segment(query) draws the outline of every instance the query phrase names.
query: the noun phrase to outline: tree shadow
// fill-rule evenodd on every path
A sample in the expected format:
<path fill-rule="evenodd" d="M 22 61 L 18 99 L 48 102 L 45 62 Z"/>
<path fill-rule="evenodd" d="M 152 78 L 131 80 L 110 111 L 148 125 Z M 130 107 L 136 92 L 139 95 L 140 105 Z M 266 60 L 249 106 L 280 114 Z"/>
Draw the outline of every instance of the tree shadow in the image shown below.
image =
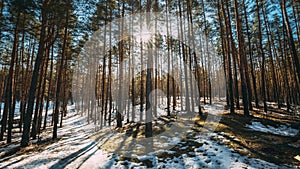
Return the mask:
<path fill-rule="evenodd" d="M 79 157 L 81 156 L 92 149 L 92 148 L 96 146 L 96 142 L 94 141 L 85 147 L 74 153 L 73 153 L 66 157 L 60 160 L 55 164 L 50 167 L 50 169 L 62 168 L 66 167 L 69 164 L 75 160 Z"/>
<path fill-rule="evenodd" d="M 15 161 L 14 161 L 4 166 L 1 166 L 1 168 L 4 168 L 2 169 L 7 168 L 8 168 L 12 165 L 22 161 L 25 159 L 20 159 Z"/>
<path fill-rule="evenodd" d="M 50 167 L 48 168 L 50 169 L 63 168 L 70 164 L 70 163 L 74 161 L 85 154 L 91 150 L 96 146 L 97 146 L 98 142 L 100 141 L 108 135 L 110 133 L 106 133 L 106 134 L 98 136 L 95 140 L 88 145 L 81 149 L 73 153 L 62 159 L 61 159 L 56 163 Z M 80 165 L 82 165 L 84 161 L 85 161 L 94 154 L 97 150 L 96 150 L 93 152 L 87 157 L 85 159 Z M 108 139 L 107 137 L 107 139 L 106 142 Z"/>
<path fill-rule="evenodd" d="M 39 159 L 32 161 L 30 161 L 24 165 L 14 168 L 16 169 L 20 169 L 29 168 L 33 168 L 37 167 L 38 168 L 42 165 L 40 164 L 44 164 L 50 161 L 55 160 L 54 158 L 49 158 L 45 159 Z"/>
<path fill-rule="evenodd" d="M 45 139 L 40 141 L 32 144 L 33 145 L 25 148 L 23 148 L 19 145 L 17 145 L 17 146 L 7 150 L 6 151 L 3 155 L 0 156 L 1 161 L 5 161 L 14 158 L 16 156 L 17 156 L 30 152 L 35 151 L 38 145 L 39 150 L 40 149 L 49 145 L 53 143 L 54 141 L 53 142 L 52 138 L 47 138 Z"/>
<path fill-rule="evenodd" d="M 98 151 L 98 148 L 94 150 L 91 154 L 84 158 L 77 168 L 80 168 L 84 163 L 86 161 Z M 101 144 L 104 144 L 109 141 L 109 137 L 106 137 L 106 140 Z M 100 138 L 98 138 L 97 143 L 100 141 Z M 105 138 L 104 136 L 106 135 L 102 136 Z"/>
<path fill-rule="evenodd" d="M 243 151 L 243 149 L 249 152 L 255 157 L 275 164 L 280 165 L 287 163 L 293 163 L 293 156 L 297 154 L 297 148 L 290 147 L 289 144 L 293 142 L 294 137 L 288 136 L 283 136 L 271 133 L 266 133 L 259 131 L 254 131 L 247 128 L 244 124 L 250 124 L 254 120 L 259 122 L 265 125 L 278 126 L 279 122 L 267 119 L 262 119 L 255 117 L 245 117 L 244 115 L 236 114 L 233 115 L 227 114 L 222 116 L 220 123 L 223 125 L 221 131 L 225 132 L 225 133 L 219 132 L 217 134 L 222 136 L 226 139 L 230 141 L 234 145 L 225 145 L 230 147 L 233 146 L 238 153 L 242 155 L 247 155 L 248 153 Z"/>

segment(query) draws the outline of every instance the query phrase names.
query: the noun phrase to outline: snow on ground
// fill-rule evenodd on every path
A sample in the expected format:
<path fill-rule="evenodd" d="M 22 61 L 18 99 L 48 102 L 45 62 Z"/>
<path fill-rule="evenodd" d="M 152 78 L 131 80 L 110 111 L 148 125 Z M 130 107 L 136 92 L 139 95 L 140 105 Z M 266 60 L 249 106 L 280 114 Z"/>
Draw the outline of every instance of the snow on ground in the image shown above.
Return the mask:
<path fill-rule="evenodd" d="M 262 124 L 259 122 L 252 122 L 252 124 L 251 125 L 247 124 L 245 126 L 253 130 L 262 132 L 266 133 L 270 133 L 278 135 L 287 136 L 294 136 L 298 134 L 299 130 L 291 128 L 291 127 L 287 125 L 289 124 L 285 125 L 281 125 L 277 128 L 274 127 L 269 125 L 266 126 Z"/>
<path fill-rule="evenodd" d="M 159 150 L 148 155 L 138 155 L 134 157 L 139 161 L 132 162 L 127 159 L 121 160 L 121 157 L 117 154 L 108 153 L 100 149 L 99 143 L 104 140 L 114 142 L 110 139 L 110 135 L 103 133 L 99 139 L 91 139 L 91 137 L 94 133 L 95 129 L 93 124 L 87 124 L 85 117 L 82 117 L 71 111 L 64 120 L 63 127 L 59 129 L 58 133 L 60 138 L 57 142 L 49 144 L 39 151 L 25 153 L 17 156 L 13 156 L 0 159 L 0 168 L 42 168 L 49 168 L 53 169 L 62 168 L 80 168 L 84 169 L 89 168 L 113 168 L 117 169 L 128 168 L 148 168 L 144 165 L 144 162 L 148 162 L 152 163 L 151 169 L 160 168 L 176 169 L 195 168 L 250 168 L 293 168 L 288 166 L 280 166 L 258 159 L 251 158 L 246 156 L 241 156 L 232 149 L 228 148 L 211 138 L 212 137 L 223 137 L 221 133 L 217 133 L 209 132 L 203 136 L 203 134 L 194 136 L 188 138 L 188 141 L 200 143 L 191 147 L 187 143 L 177 138 L 176 132 L 174 138 L 168 137 L 162 139 L 178 144 L 175 146 L 179 147 L 178 151 L 182 151 L 184 153 L 179 153 L 175 151 L 167 150 Z M 209 109 L 209 112 L 219 111 L 219 106 L 210 106 L 205 108 Z M 159 156 L 157 155 L 163 152 L 167 154 L 164 156 Z M 51 137 L 51 133 L 43 138 Z M 160 144 L 157 142 L 153 144 Z"/>
<path fill-rule="evenodd" d="M 21 104 L 18 100 L 15 105 L 14 118 L 15 119 L 20 119 L 20 112 Z M 53 111 L 51 111 L 53 108 L 54 104 L 51 100 L 49 103 L 48 111 L 49 113 Z M 0 119 L 2 118 L 4 106 L 5 105 L 3 101 L 1 104 L 0 102 L 1 106 L 0 115 Z M 46 101 L 43 106 L 43 115 L 46 108 Z M 34 107 L 36 106 L 34 103 Z"/>
<path fill-rule="evenodd" d="M 195 147 L 193 152 L 189 152 L 178 157 L 179 158 L 169 159 L 165 164 L 164 162 L 158 163 L 158 167 L 164 166 L 167 168 L 178 168 L 182 169 L 187 168 L 241 168 L 277 168 L 278 166 L 274 164 L 270 163 L 257 159 L 252 158 L 244 157 L 240 155 L 233 150 L 219 144 L 217 142 L 210 139 L 209 138 L 211 136 L 217 136 L 217 133 L 211 133 L 207 135 L 208 137 L 203 137 L 197 136 L 195 139 L 190 141 L 195 141 L 199 143 L 203 143 L 203 146 L 199 147 Z M 280 167 L 285 168 L 285 165 Z M 192 154 L 194 156 L 188 156 Z"/>
<path fill-rule="evenodd" d="M 20 102 L 16 102 L 15 106 L 15 110 L 14 117 L 15 118 L 20 116 L 20 112 L 19 114 L 20 110 Z M 4 105 L 5 105 L 3 101 L 2 103 L 0 103 L 1 105 L 0 109 L 1 107 L 0 114 L 0 120 L 2 117 L 4 109 Z"/>
<path fill-rule="evenodd" d="M 11 158 L 5 159 L 0 159 L 0 168 L 19 168 L 17 167 L 26 168 L 48 168 L 57 163 L 56 167 L 60 167 L 58 162 L 63 158 L 70 156 L 73 152 L 74 159 L 85 153 L 92 150 L 91 149 L 95 143 L 87 138 L 94 132 L 94 126 L 90 124 L 89 126 L 86 122 L 86 119 L 75 114 L 71 112 L 68 115 L 67 119 L 64 121 L 63 128 L 59 128 L 58 132 L 60 140 L 57 142 L 45 147 L 45 150 L 40 152 L 32 152 L 28 154 L 24 154 Z M 51 135 L 48 135 L 44 137 L 51 137 Z"/>

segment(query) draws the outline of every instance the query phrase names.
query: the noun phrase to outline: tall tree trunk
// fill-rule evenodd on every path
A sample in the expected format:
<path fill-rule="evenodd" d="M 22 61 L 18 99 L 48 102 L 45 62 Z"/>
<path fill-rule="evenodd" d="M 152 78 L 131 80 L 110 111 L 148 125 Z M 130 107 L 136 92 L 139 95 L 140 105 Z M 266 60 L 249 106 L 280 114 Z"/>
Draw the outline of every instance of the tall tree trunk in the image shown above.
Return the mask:
<path fill-rule="evenodd" d="M 133 36 L 130 40 L 130 50 L 131 56 L 129 57 L 133 58 L 131 60 L 131 68 L 130 66 L 132 74 L 131 81 L 131 100 L 132 104 L 131 121 L 134 122 L 135 120 L 136 115 L 135 114 L 135 103 L 136 101 L 135 96 L 136 98 L 135 91 L 135 59 L 133 49 L 134 51 L 134 45 L 133 45 L 134 43 Z M 131 17 L 131 33 L 133 34 L 134 29 L 133 28 L 134 23 L 133 22 L 133 17 Z M 131 12 L 134 13 L 134 8 L 132 8 Z M 133 0 L 130 1 L 133 2 Z"/>
<path fill-rule="evenodd" d="M 140 31 L 140 52 L 141 64 L 141 74 L 140 91 L 140 123 L 143 119 L 143 111 L 144 107 L 143 109 L 144 103 L 144 80 L 142 79 L 144 79 L 143 75 L 144 77 L 143 62 L 144 62 L 143 55 L 143 44 L 141 36 L 142 36 L 141 33 Z M 140 10 L 142 13 L 142 0 L 139 1 Z M 142 22 L 140 22 L 140 30 L 141 32 L 142 28 Z M 140 19 L 142 19 L 142 15 L 140 13 Z"/>
<path fill-rule="evenodd" d="M 9 107 L 8 99 L 9 101 L 8 96 L 9 98 L 8 94 L 9 89 L 10 90 L 8 86 L 9 86 L 9 84 L 10 78 L 8 77 L 7 76 L 5 84 L 4 99 L 5 99 L 3 113 L 2 112 L 1 126 L 0 141 L 3 141 L 4 139 L 4 134 L 7 128 L 7 122 Z"/>
<path fill-rule="evenodd" d="M 246 46 L 245 39 L 244 42 L 244 50 L 245 54 L 244 65 L 247 65 L 244 68 L 245 74 L 244 72 L 247 86 L 248 94 L 248 99 L 249 109 L 252 110 L 253 110 L 252 102 L 253 98 L 252 91 L 251 82 L 250 78 L 249 69 L 247 57 Z M 244 16 L 245 20 L 246 28 L 248 28 L 248 22 L 247 13 L 245 5 L 245 0 L 243 0 L 242 5 L 244 12 Z M 250 59 L 252 59 L 252 49 L 250 39 L 249 30 L 247 30 L 248 45 L 249 51 Z M 249 38 L 248 36 L 249 34 Z"/>
<path fill-rule="evenodd" d="M 53 66 L 54 52 L 54 46 L 52 46 L 51 51 L 51 56 L 50 61 L 51 61 L 50 65 L 50 69 L 49 76 L 50 74 L 49 81 L 49 82 L 47 94 L 47 100 L 46 102 L 45 113 L 43 126 L 43 130 L 45 130 L 47 125 L 48 110 L 50 102 L 51 97 L 50 96 L 51 90 L 52 92 L 52 88 L 53 72 L 52 74 L 53 70 Z"/>
<path fill-rule="evenodd" d="M 167 41 L 166 39 L 167 45 L 167 83 L 166 81 L 167 85 L 167 114 L 168 116 L 172 115 L 170 113 L 170 50 L 171 38 L 169 38 L 169 20 L 168 11 L 169 13 L 168 8 L 169 8 L 168 4 L 168 0 L 166 2 L 166 13 L 167 21 L 166 25 L 167 29 Z"/>
<path fill-rule="evenodd" d="M 43 88 L 42 86 L 41 99 L 40 99 L 41 101 L 39 107 L 38 119 L 37 124 L 37 132 L 38 136 L 39 136 L 41 128 L 42 119 L 42 115 L 44 108 L 44 100 L 46 92 L 46 83 L 48 72 L 47 74 L 48 70 L 48 66 L 50 51 L 50 45 L 48 44 L 46 48 L 46 57 L 44 62 L 44 66 L 45 68 L 43 73 L 44 75 L 42 84 Z M 46 118 L 46 115 L 45 116 Z"/>
<path fill-rule="evenodd" d="M 120 113 L 123 113 L 123 92 L 122 88 L 123 76 L 123 70 L 124 62 L 123 64 L 124 56 L 124 42 L 122 39 L 119 43 L 119 60 L 120 64 L 119 73 L 119 83 L 118 104 L 117 117 L 116 115 L 117 123 L 117 127 L 122 127 L 122 114 Z M 124 19 L 125 3 L 123 0 L 122 11 L 122 16 L 120 28 L 121 33 L 121 37 L 123 37 Z"/>
<path fill-rule="evenodd" d="M 102 100 L 101 104 L 100 123 L 100 129 L 102 129 L 103 123 L 103 114 L 105 113 L 104 111 L 105 105 L 104 107 L 105 101 L 105 83 L 106 67 L 106 33 L 107 35 L 106 30 L 106 22 L 105 20 L 104 33 L 104 40 L 103 45 L 104 43 L 103 50 L 103 56 L 102 73 L 102 89 L 101 91 L 102 95 L 101 102 Z"/>
<path fill-rule="evenodd" d="M 30 88 L 29 92 L 28 105 L 26 113 L 24 117 L 24 121 L 23 126 L 24 124 L 23 130 L 21 144 L 22 147 L 28 146 L 29 145 L 29 141 L 31 121 L 32 117 L 34 104 L 35 96 L 35 92 L 39 75 L 39 72 L 40 66 L 42 63 L 44 59 L 44 50 L 46 33 L 45 32 L 47 20 L 45 13 L 46 12 L 41 9 L 42 23 L 40 33 L 40 39 L 39 43 L 38 52 L 32 76 Z M 47 5 L 47 1 L 43 3 Z"/>
<path fill-rule="evenodd" d="M 21 57 L 20 62 L 19 64 L 22 65 L 21 68 L 21 75 L 20 80 L 21 78 L 21 84 L 22 84 L 20 88 L 20 119 L 19 124 L 20 132 L 22 132 L 23 114 L 25 107 L 24 108 L 26 89 L 27 89 L 26 87 L 25 78 L 26 72 L 29 66 L 29 59 L 28 57 L 27 61 L 25 65 L 26 65 L 26 70 L 24 65 L 23 67 L 23 62 L 25 59 L 25 29 L 23 29 L 22 34 L 21 46 L 20 57 Z M 25 15 L 23 17 L 23 23 L 26 20 Z M 31 45 L 31 40 L 29 40 L 29 49 Z M 29 51 L 28 53 L 30 53 Z M 1 100 L 0 102 L 1 104 Z"/>
<path fill-rule="evenodd" d="M 272 74 L 272 81 L 274 94 L 274 98 L 273 99 L 277 101 L 278 105 L 280 105 L 277 83 L 276 74 L 274 65 L 272 49 L 271 45 L 272 43 L 271 44 L 271 39 L 270 37 L 271 35 L 269 31 L 270 30 L 269 26 L 269 22 L 267 17 L 265 11 L 264 7 L 262 7 L 262 12 L 263 16 L 266 29 L 267 36 L 268 42 L 268 49 L 270 61 Z"/>
<path fill-rule="evenodd" d="M 224 25 L 222 21 L 221 12 L 221 8 L 220 10 L 221 6 L 220 1 L 218 1 L 218 21 L 220 28 L 220 36 L 222 48 L 221 47 L 222 51 L 223 67 L 225 79 L 225 81 L 228 81 L 229 77 L 228 79 L 228 73 L 226 67 L 227 67 L 226 56 L 225 49 L 227 46 L 226 47 L 226 42 L 225 40 L 223 27 Z M 230 106 L 229 97 L 229 86 L 227 82 L 226 83 L 226 106 L 228 107 Z"/>
<path fill-rule="evenodd" d="M 12 56 L 10 66 L 8 78 L 7 94 L 5 100 L 5 107 L 7 103 L 8 109 L 4 109 L 9 111 L 8 118 L 8 126 L 7 139 L 7 143 L 11 143 L 12 135 L 13 122 L 14 112 L 14 102 L 13 104 L 14 99 L 13 99 L 15 92 L 13 88 L 15 81 L 15 73 L 17 72 L 14 72 L 15 63 L 17 59 L 17 52 L 18 44 L 19 32 L 18 28 L 20 16 L 20 11 L 18 14 L 14 32 L 14 40 L 12 52 Z M 3 127 L 3 125 L 7 122 L 2 121 L 3 123 L 2 127 L 1 128 L 1 136 L 0 140 L 2 140 L 3 134 L 4 134 L 2 128 L 4 128 L 4 131 L 6 126 Z"/>
<path fill-rule="evenodd" d="M 152 88 L 152 78 L 153 60 L 153 55 L 152 51 L 153 45 L 151 42 L 146 42 L 147 44 L 147 66 L 146 85 L 146 111 L 145 130 L 145 137 L 147 138 L 152 137 L 152 111 L 153 111 L 151 103 L 153 103 L 152 94 L 151 96 Z M 149 14 L 151 7 L 151 0 L 147 0 L 146 11 L 147 12 L 146 16 L 146 20 L 147 26 L 151 26 L 147 24 L 150 23 L 150 12 Z"/>
<path fill-rule="evenodd" d="M 243 37 L 241 23 L 242 22 L 239 15 L 239 12 L 237 0 L 234 0 L 234 4 L 235 8 L 234 7 L 236 22 L 236 35 L 237 33 L 239 47 L 238 48 L 238 53 L 240 60 L 240 71 L 242 87 L 243 106 L 244 108 L 244 115 L 248 116 L 249 115 L 249 103 L 248 96 L 247 85 L 246 81 L 244 68 L 248 66 L 244 64 L 246 59 L 245 56 L 244 35 Z"/>
<path fill-rule="evenodd" d="M 246 8 L 245 1 L 243 0 L 244 18 L 245 18 L 247 34 L 248 46 L 249 53 L 250 59 L 249 57 L 250 62 L 251 72 L 252 82 L 254 94 L 255 100 L 255 105 L 257 109 L 259 106 L 258 102 L 258 98 L 256 82 L 256 78 L 254 72 L 253 55 L 253 51 L 251 43 L 250 32 L 250 30 L 248 20 L 248 14 Z M 251 93 L 248 89 L 249 98 L 249 108 L 252 109 L 252 91 Z M 247 66 L 245 69 L 246 78 L 249 78 L 248 73 Z M 248 83 L 248 88 L 250 87 L 250 79 Z"/>
<path fill-rule="evenodd" d="M 296 69 L 298 77 L 299 82 L 300 80 L 300 66 L 299 59 L 297 55 L 297 51 L 296 49 L 294 40 L 292 30 L 290 26 L 289 19 L 288 14 L 287 16 L 286 5 L 286 0 L 282 0 L 281 3 L 281 9 L 283 14 L 284 24 L 285 22 L 285 27 L 287 32 L 288 38 L 291 48 L 294 61 L 294 62 Z"/>
<path fill-rule="evenodd" d="M 229 37 L 230 31 L 227 25 L 231 24 L 230 23 L 228 19 L 228 16 L 226 16 L 224 5 L 224 4 L 223 0 L 220 0 L 221 8 L 222 13 L 225 21 L 225 30 L 226 34 L 225 43 L 227 56 L 226 60 L 227 59 L 228 78 L 229 87 L 229 91 L 230 109 L 230 113 L 234 114 L 234 98 L 233 93 L 234 95 L 233 88 L 232 70 L 231 68 L 231 59 L 230 44 Z"/>
<path fill-rule="evenodd" d="M 259 3 L 261 3 L 261 0 L 256 0 L 256 11 L 258 22 L 258 32 L 259 42 L 258 51 L 259 57 L 260 55 L 262 59 L 261 66 L 261 94 L 263 102 L 264 108 L 264 112 L 267 113 L 266 93 L 265 90 L 266 90 L 265 85 L 265 55 L 263 51 L 262 36 L 261 22 L 260 15 L 260 7 Z"/>
<path fill-rule="evenodd" d="M 109 53 L 108 70 L 108 86 L 109 84 L 107 91 L 108 89 L 107 95 L 108 93 L 109 101 L 109 110 L 108 125 L 111 126 L 111 122 L 112 108 L 112 24 L 109 24 L 109 31 L 110 29 L 109 38 Z M 112 19 L 112 11 L 110 8 L 110 19 Z"/>
<path fill-rule="evenodd" d="M 20 128 L 24 127 L 22 125 L 24 122 L 24 117 L 26 112 L 27 100 L 29 93 L 30 82 L 31 84 L 30 80 L 29 83 L 25 83 L 24 86 L 24 94 L 22 96 L 21 106 L 20 123 L 21 123 Z M 32 67 L 33 63 L 33 58 L 35 49 L 36 41 L 37 40 L 33 40 L 32 45 L 30 42 L 27 57 L 28 57 L 26 65 L 27 65 L 25 71 L 25 75 L 23 79 L 23 82 L 27 80 L 26 79 L 29 75 L 30 77 L 30 67 Z M 30 57 L 30 52 L 31 54 L 32 57 Z M 33 39 L 32 36 L 31 39 Z M 22 131 L 22 129 L 19 130 Z"/>
<path fill-rule="evenodd" d="M 38 85 L 36 98 L 36 102 L 35 106 L 33 122 L 32 121 L 31 137 L 34 139 L 36 139 L 37 130 L 38 116 L 39 106 L 42 101 L 43 103 L 41 96 L 42 84 L 44 77 L 45 60 L 48 59 L 44 56 L 45 58 L 43 63 L 41 67 L 41 69 L 39 74 L 41 75 L 38 81 Z M 43 52 L 46 53 L 46 52 L 47 51 Z"/>
<path fill-rule="evenodd" d="M 3 94 L 5 87 L 5 75 L 3 74 L 4 75 L 0 75 L 0 117 L 2 117 L 1 112 L 2 114 L 2 102 Z"/>
<path fill-rule="evenodd" d="M 57 87 L 56 92 L 55 108 L 54 115 L 53 114 L 54 120 L 53 133 L 52 138 L 53 140 L 57 139 L 57 132 L 59 116 L 59 110 L 61 102 L 61 90 L 62 76 L 61 76 L 63 72 L 62 72 L 64 67 L 64 63 L 66 59 L 66 47 L 68 31 L 69 14 L 69 10 L 67 10 L 66 13 L 66 19 L 64 33 L 62 50 L 62 54 L 60 62 L 60 65 L 58 71 Z"/>
<path fill-rule="evenodd" d="M 180 24 L 179 22 L 180 32 L 181 42 L 181 46 L 183 61 L 184 72 L 185 78 L 184 83 L 185 81 L 185 93 L 186 93 L 185 97 L 185 101 L 186 111 L 188 112 L 192 111 L 190 109 L 190 96 L 189 92 L 188 77 L 187 63 L 186 52 L 184 41 L 183 27 L 182 10 L 181 0 L 178 1 L 179 14 L 179 18 Z"/>
<path fill-rule="evenodd" d="M 228 30 L 229 36 L 230 43 L 229 43 L 232 54 L 233 63 L 234 73 L 234 87 L 235 91 L 236 107 L 238 109 L 240 109 L 239 97 L 239 87 L 237 73 L 237 68 L 238 64 L 237 63 L 238 59 L 236 54 L 237 52 L 237 48 L 236 50 L 235 43 L 233 37 L 232 31 L 233 31 L 231 24 L 231 19 L 230 12 L 229 8 L 230 2 L 226 1 L 226 5 L 227 17 L 228 21 L 227 24 L 229 31 Z"/>
<path fill-rule="evenodd" d="M 145 138 L 152 137 L 152 107 L 151 102 L 153 101 L 152 98 L 151 94 L 152 88 L 152 73 L 153 61 L 152 50 L 150 46 L 152 44 L 148 44 L 147 48 L 148 50 L 147 67 L 146 85 L 146 117 L 145 124 L 146 122 L 145 131 Z"/>

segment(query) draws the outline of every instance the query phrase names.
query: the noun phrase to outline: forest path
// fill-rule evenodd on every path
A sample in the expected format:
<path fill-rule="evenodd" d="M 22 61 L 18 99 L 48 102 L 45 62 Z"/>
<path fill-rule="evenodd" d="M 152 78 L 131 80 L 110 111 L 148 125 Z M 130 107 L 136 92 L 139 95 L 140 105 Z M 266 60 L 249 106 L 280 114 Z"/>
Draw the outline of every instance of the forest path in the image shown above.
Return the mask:
<path fill-rule="evenodd" d="M 73 168 L 124 168 L 130 168 L 132 167 L 139 168 L 210 168 L 214 167 L 221 168 L 240 168 L 244 167 L 253 168 L 293 168 L 292 166 L 278 165 L 264 161 L 260 159 L 251 158 L 246 155 L 241 155 L 232 148 L 227 148 L 225 143 L 220 143 L 220 140 L 226 140 L 223 132 L 208 132 L 199 135 L 195 132 L 185 138 L 180 140 L 175 146 L 168 150 L 157 151 L 147 156 L 136 156 L 132 158 L 127 158 L 121 155 L 114 155 L 103 150 L 100 145 L 104 142 L 114 142 L 111 138 L 111 133 L 104 130 L 100 132 L 95 132 L 95 128 L 93 124 L 86 124 L 86 118 L 78 115 L 74 112 L 70 112 L 65 119 L 63 128 L 58 129 L 59 139 L 55 142 L 49 144 L 37 146 L 33 145 L 33 150 L 29 151 L 21 150 L 21 153 L 10 156 L 4 158 L 0 158 L 0 168 Z M 204 108 L 213 115 L 220 114 L 223 110 L 221 109 L 222 105 L 217 105 L 213 106 L 205 106 Z M 52 138 L 50 134 L 41 139 L 47 139 Z"/>

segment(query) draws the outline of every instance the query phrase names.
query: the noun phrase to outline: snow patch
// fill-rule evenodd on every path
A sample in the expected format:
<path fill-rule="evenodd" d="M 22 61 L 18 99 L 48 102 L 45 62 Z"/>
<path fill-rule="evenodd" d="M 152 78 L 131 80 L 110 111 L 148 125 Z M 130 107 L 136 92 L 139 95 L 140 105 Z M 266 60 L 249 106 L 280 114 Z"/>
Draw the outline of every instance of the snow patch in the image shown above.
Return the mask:
<path fill-rule="evenodd" d="M 246 124 L 245 126 L 253 130 L 266 133 L 270 133 L 283 136 L 294 136 L 298 134 L 299 130 L 291 128 L 286 125 L 281 125 L 277 128 L 274 127 L 269 125 L 266 126 L 262 124 L 259 122 L 252 122 L 252 124 L 250 125 Z"/>

